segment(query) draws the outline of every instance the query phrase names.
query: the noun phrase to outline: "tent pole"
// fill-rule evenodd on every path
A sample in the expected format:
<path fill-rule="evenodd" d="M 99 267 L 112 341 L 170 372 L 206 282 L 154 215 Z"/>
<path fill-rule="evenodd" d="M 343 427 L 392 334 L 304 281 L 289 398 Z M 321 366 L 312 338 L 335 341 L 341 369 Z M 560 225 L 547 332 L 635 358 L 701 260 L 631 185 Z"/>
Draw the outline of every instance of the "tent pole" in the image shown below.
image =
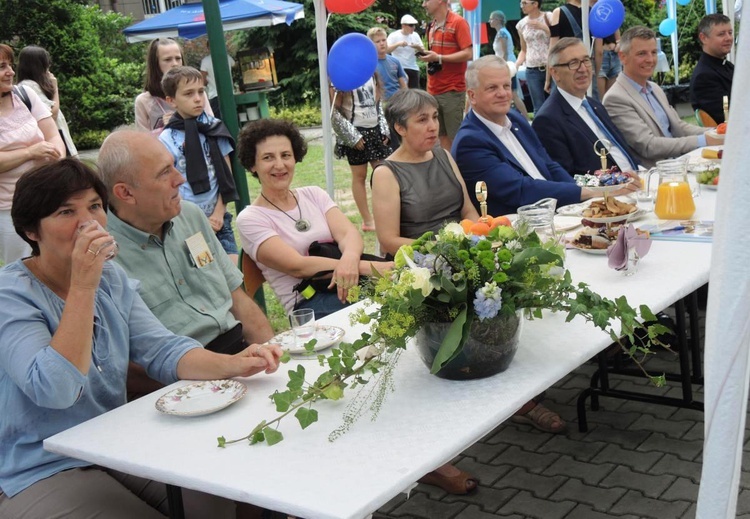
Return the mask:
<path fill-rule="evenodd" d="M 227 51 L 218 0 L 202 0 L 208 38 L 216 83 L 217 92 L 219 97 L 222 116 L 222 120 L 236 142 L 239 131 L 239 124 L 230 69 L 227 58 Z M 248 185 L 244 167 L 240 163 L 236 153 L 231 153 L 233 174 L 239 196 L 239 200 L 235 202 L 235 207 L 238 214 L 245 206 L 250 204 Z"/>
<path fill-rule="evenodd" d="M 321 96 L 322 129 L 323 135 L 325 172 L 326 176 L 326 189 L 330 197 L 334 199 L 333 147 L 333 131 L 330 118 L 331 108 L 329 93 L 327 69 L 327 13 L 323 0 L 314 0 L 317 49 L 319 64 L 319 76 Z"/>

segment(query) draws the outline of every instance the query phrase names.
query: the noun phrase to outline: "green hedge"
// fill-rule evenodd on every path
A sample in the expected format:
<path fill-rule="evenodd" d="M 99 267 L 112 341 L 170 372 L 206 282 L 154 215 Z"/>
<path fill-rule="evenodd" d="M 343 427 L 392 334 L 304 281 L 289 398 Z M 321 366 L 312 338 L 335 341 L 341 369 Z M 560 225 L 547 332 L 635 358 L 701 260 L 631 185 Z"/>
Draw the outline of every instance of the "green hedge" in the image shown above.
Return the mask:
<path fill-rule="evenodd" d="M 274 107 L 270 107 L 270 114 L 272 118 L 285 119 L 294 122 L 297 126 L 302 127 L 320 126 L 322 124 L 321 111 L 320 107 L 308 105 L 278 109 Z"/>

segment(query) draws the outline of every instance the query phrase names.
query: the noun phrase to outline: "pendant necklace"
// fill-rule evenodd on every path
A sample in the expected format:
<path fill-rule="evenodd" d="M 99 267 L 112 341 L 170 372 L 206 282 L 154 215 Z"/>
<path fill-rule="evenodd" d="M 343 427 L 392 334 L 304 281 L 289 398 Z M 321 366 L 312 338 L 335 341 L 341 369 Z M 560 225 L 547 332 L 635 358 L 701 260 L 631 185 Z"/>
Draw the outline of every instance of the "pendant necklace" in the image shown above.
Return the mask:
<path fill-rule="evenodd" d="M 304 232 L 308 231 L 311 227 L 310 221 L 302 218 L 301 207 L 294 193 L 290 190 L 289 192 L 293 197 L 298 208 L 299 214 L 299 218 L 295 219 L 285 211 L 272 202 L 261 192 L 261 196 L 270 204 L 288 217 L 295 222 L 295 229 L 300 232 Z"/>

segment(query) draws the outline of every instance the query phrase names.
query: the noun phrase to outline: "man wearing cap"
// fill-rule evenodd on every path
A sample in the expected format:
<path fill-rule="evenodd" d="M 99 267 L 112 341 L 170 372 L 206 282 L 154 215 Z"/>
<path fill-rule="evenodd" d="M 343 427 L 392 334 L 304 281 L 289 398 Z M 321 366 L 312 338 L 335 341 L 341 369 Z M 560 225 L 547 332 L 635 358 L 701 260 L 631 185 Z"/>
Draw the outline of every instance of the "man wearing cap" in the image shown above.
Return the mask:
<path fill-rule="evenodd" d="M 466 101 L 466 83 L 464 75 L 466 71 L 468 61 L 473 58 L 471 33 L 467 21 L 450 9 L 450 0 L 423 0 L 423 8 L 433 19 L 429 27 L 427 35 L 429 50 L 418 58 L 426 63 L 428 72 L 427 91 L 434 96 L 438 104 L 439 133 L 440 145 L 445 149 L 451 149 L 453 140 L 463 119 Z"/>
<path fill-rule="evenodd" d="M 406 14 L 401 19 L 401 29 L 393 32 L 387 37 L 387 53 L 391 54 L 399 60 L 407 75 L 409 88 L 419 88 L 419 83 L 420 73 L 416 60 L 415 53 L 424 51 L 423 44 L 420 36 L 416 33 L 416 29 L 418 22 L 412 15 Z"/>

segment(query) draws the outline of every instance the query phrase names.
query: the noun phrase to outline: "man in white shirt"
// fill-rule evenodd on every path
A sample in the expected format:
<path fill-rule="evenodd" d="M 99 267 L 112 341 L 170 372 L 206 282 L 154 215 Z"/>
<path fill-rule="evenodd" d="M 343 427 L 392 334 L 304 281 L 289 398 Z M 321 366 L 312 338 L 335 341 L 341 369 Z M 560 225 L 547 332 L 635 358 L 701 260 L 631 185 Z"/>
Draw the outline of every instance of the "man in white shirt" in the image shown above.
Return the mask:
<path fill-rule="evenodd" d="M 590 189 L 577 186 L 569 173 L 550 158 L 526 119 L 511 109 L 512 94 L 510 72 L 504 59 L 489 54 L 471 63 L 466 72 L 467 91 L 471 108 L 460 127 L 453 144 L 452 154 L 466 183 L 471 200 L 478 207 L 473 187 L 477 181 L 485 181 L 488 191 L 488 212 L 493 215 L 514 214 L 519 206 L 530 204 L 547 197 L 557 198 L 559 206 L 580 202 L 594 196 Z M 628 192 L 638 188 L 639 183 L 635 182 L 615 193 Z"/>
<path fill-rule="evenodd" d="M 419 82 L 420 74 L 417 62 L 415 56 L 417 52 L 424 52 L 422 40 L 420 36 L 415 32 L 418 22 L 413 16 L 406 14 L 401 19 L 401 30 L 393 31 L 387 38 L 387 53 L 391 54 L 400 61 L 408 77 L 408 88 L 419 88 Z"/>
<path fill-rule="evenodd" d="M 216 85 L 214 70 L 211 57 L 209 44 L 207 42 L 207 49 L 209 50 L 209 54 L 202 59 L 200 65 L 200 70 L 206 83 L 208 98 L 215 117 L 221 119 L 220 105 Z M 230 69 L 235 66 L 235 60 L 227 53 L 227 58 Z"/>
<path fill-rule="evenodd" d="M 551 158 L 571 174 L 591 173 L 601 168 L 601 158 L 597 150 L 606 149 L 606 169 L 616 166 L 622 171 L 637 171 L 638 165 L 629 146 L 608 115 L 603 105 L 586 94 L 593 77 L 592 62 L 583 43 L 578 38 L 562 38 L 551 49 L 548 58 L 548 66 L 557 87 L 535 116 L 532 126 Z"/>

